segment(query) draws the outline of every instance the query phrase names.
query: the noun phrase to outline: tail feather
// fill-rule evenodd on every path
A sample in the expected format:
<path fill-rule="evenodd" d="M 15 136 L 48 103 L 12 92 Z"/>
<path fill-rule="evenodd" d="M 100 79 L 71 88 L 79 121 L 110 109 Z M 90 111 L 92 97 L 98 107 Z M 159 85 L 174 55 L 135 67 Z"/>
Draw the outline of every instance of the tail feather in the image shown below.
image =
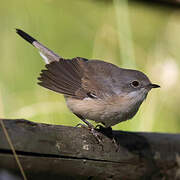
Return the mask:
<path fill-rule="evenodd" d="M 49 62 L 57 61 L 61 58 L 60 56 L 56 54 L 45 46 L 39 42 L 34 38 L 30 36 L 30 35 L 23 31 L 19 29 L 16 29 L 16 33 L 22 37 L 24 39 L 35 47 L 40 51 L 40 54 L 44 60 L 46 64 L 51 63 Z"/>
<path fill-rule="evenodd" d="M 24 39 L 31 44 L 33 44 L 34 41 L 38 41 L 37 40 L 30 36 L 30 35 L 19 29 L 16 29 L 16 33 L 18 34 Z"/>

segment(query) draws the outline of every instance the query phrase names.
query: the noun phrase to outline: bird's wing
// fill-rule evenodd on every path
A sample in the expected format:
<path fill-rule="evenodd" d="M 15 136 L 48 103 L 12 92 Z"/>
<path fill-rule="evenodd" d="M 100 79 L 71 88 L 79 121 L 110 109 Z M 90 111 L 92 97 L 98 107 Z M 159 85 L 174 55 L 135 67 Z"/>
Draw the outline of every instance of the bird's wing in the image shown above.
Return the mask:
<path fill-rule="evenodd" d="M 97 67 L 98 63 L 93 65 L 87 59 L 79 58 L 75 58 L 71 60 L 63 59 L 62 58 L 58 61 L 56 61 L 46 65 L 47 70 L 42 70 L 42 71 L 39 78 L 40 82 L 38 84 L 44 87 L 59 93 L 61 93 L 67 96 L 76 97 L 74 98 L 82 99 L 87 97 L 94 98 L 101 98 L 106 94 L 108 94 L 111 90 L 108 84 L 103 84 L 100 82 L 107 80 L 107 77 L 109 77 L 109 74 L 105 73 L 99 69 Z"/>

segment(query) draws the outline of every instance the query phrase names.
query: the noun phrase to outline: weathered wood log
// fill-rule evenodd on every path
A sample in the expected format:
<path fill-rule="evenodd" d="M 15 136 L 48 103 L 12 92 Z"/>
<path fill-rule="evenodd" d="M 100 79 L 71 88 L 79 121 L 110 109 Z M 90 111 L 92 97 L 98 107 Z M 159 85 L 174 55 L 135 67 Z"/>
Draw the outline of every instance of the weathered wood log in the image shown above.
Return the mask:
<path fill-rule="evenodd" d="M 18 156 L 27 175 L 28 179 L 38 180 L 61 179 L 104 179 L 122 180 L 145 179 L 176 179 L 180 178 L 180 134 L 142 133 L 117 131 L 113 131 L 119 147 L 110 139 L 104 135 L 101 135 L 103 144 L 98 143 L 92 134 L 85 128 L 71 127 L 33 123 L 26 120 L 3 120 L 17 152 Z M 2 129 L 0 127 L 0 169 L 5 169 L 17 173 L 20 175 L 18 167 L 15 161 Z"/>

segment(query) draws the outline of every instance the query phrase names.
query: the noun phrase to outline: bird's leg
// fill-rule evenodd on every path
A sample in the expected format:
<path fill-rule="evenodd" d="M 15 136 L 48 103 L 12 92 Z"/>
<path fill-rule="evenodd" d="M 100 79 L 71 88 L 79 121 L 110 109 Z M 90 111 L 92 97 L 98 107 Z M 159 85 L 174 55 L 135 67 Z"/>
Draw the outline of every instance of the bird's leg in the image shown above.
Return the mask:
<path fill-rule="evenodd" d="M 83 118 L 80 118 L 85 124 L 81 124 L 80 122 L 77 126 L 81 125 L 79 126 L 88 127 L 90 129 L 94 128 L 94 126 L 89 122 L 86 119 Z M 87 124 L 85 125 L 85 124 Z M 86 126 L 87 125 L 87 126 Z"/>
<path fill-rule="evenodd" d="M 79 117 L 85 124 L 80 124 L 82 123 L 77 124 L 76 127 L 79 126 L 86 128 L 89 130 L 90 130 L 91 134 L 93 134 L 93 135 L 100 144 L 102 144 L 102 139 L 100 137 L 100 133 L 99 132 L 95 130 L 94 126 L 88 121 L 84 118 L 78 115 L 75 116 Z"/>

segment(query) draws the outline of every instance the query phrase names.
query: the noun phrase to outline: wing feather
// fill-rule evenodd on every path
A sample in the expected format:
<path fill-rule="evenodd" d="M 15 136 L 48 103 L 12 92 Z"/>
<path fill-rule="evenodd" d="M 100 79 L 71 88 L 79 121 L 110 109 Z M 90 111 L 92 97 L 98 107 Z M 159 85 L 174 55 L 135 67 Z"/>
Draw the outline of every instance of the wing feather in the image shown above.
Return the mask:
<path fill-rule="evenodd" d="M 39 78 L 37 79 L 41 81 L 38 84 L 44 87 L 59 93 L 61 93 L 65 95 L 74 97 L 79 98 L 83 98 L 87 96 L 87 92 L 82 88 L 82 82 L 81 80 L 83 76 L 83 69 L 81 64 L 85 63 L 86 62 L 82 59 L 78 58 L 75 58 L 71 60 L 65 59 L 60 59 L 59 61 L 55 61 L 51 63 L 46 65 L 47 70 L 42 70 Z"/>

